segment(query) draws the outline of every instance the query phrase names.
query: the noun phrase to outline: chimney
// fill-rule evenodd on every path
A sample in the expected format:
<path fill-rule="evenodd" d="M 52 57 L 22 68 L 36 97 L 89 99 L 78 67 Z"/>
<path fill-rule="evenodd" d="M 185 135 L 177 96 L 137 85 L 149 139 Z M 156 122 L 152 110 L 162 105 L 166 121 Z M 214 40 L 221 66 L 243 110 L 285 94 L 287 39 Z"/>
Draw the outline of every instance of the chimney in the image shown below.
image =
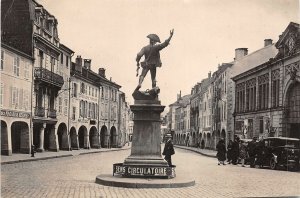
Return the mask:
<path fill-rule="evenodd" d="M 82 59 L 80 55 L 78 55 L 75 61 L 76 62 L 75 65 L 75 71 L 76 71 L 81 73 L 82 71 Z"/>
<path fill-rule="evenodd" d="M 178 102 L 181 98 L 181 89 L 179 94 L 177 94 L 177 100 Z"/>
<path fill-rule="evenodd" d="M 272 39 L 265 39 L 264 42 L 264 47 L 266 47 L 270 45 L 272 45 Z"/>
<path fill-rule="evenodd" d="M 83 67 L 89 70 L 91 69 L 91 59 L 84 59 L 84 66 Z"/>
<path fill-rule="evenodd" d="M 211 70 L 208 74 L 208 77 L 210 80 L 211 76 Z"/>
<path fill-rule="evenodd" d="M 103 77 L 105 78 L 106 77 L 105 74 L 105 69 L 103 68 L 99 68 L 98 70 L 98 74 Z"/>
<path fill-rule="evenodd" d="M 80 66 L 81 68 L 82 66 L 82 59 L 80 55 L 78 55 L 76 59 L 76 65 Z"/>
<path fill-rule="evenodd" d="M 240 59 L 248 54 L 248 48 L 239 48 L 235 49 L 235 59 L 233 60 L 240 60 Z"/>

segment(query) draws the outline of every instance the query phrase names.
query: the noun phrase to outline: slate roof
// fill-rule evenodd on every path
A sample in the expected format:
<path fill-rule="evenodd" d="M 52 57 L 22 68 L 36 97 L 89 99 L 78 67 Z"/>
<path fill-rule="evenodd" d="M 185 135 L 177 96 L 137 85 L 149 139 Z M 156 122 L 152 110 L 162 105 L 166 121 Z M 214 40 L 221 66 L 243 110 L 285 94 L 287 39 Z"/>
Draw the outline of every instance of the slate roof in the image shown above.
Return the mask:
<path fill-rule="evenodd" d="M 239 60 L 235 61 L 233 67 L 232 65 L 233 77 L 234 77 L 240 74 L 256 67 L 260 65 L 269 61 L 269 59 L 273 58 L 278 54 L 278 50 L 275 46 L 275 44 L 274 44 L 267 46 L 256 51 L 243 57 Z"/>

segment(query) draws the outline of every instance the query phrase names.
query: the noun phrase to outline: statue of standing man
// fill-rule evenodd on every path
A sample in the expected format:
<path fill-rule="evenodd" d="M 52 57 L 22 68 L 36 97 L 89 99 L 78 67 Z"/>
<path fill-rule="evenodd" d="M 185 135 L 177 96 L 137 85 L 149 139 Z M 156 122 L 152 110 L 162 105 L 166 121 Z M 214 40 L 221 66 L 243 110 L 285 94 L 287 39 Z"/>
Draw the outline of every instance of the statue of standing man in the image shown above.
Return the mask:
<path fill-rule="evenodd" d="M 170 34 L 169 38 L 164 41 L 164 42 L 160 44 L 156 44 L 156 43 L 160 43 L 160 38 L 155 34 L 150 34 L 147 36 L 150 40 L 150 44 L 142 48 L 140 52 L 138 53 L 136 58 L 137 64 L 137 77 L 138 75 L 138 71 L 141 64 L 142 70 L 142 72 L 139 78 L 139 82 L 137 87 L 136 90 L 139 90 L 145 77 L 149 70 L 150 70 L 152 83 L 152 88 L 156 87 L 156 67 L 161 67 L 162 63 L 160 57 L 160 50 L 168 46 L 174 32 L 173 28 L 170 32 Z M 144 61 L 140 63 L 140 60 L 143 55 L 145 59 Z"/>

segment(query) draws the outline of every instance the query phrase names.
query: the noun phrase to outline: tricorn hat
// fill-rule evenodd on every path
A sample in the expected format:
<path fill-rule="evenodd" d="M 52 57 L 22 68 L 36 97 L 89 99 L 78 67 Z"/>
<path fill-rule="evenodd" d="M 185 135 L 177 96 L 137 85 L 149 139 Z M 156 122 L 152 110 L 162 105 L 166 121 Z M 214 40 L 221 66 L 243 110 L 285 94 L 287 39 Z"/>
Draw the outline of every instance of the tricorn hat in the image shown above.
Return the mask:
<path fill-rule="evenodd" d="M 155 34 L 150 34 L 146 37 L 149 38 L 151 40 L 155 41 L 160 43 L 161 42 L 159 37 Z"/>

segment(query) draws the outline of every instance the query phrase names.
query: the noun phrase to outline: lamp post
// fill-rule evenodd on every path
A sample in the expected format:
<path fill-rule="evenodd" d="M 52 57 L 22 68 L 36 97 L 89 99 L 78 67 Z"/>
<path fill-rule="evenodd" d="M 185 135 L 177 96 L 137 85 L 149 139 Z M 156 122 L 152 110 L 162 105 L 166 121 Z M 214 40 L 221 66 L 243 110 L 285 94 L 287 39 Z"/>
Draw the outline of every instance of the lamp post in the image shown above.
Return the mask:
<path fill-rule="evenodd" d="M 71 96 L 71 92 L 70 94 L 71 90 L 71 77 L 69 77 L 68 82 L 68 102 L 69 100 L 68 105 L 68 123 L 67 127 L 68 141 L 69 151 L 72 150 L 70 143 L 71 143 L 70 140 L 70 110 Z"/>
<path fill-rule="evenodd" d="M 68 109 L 67 118 L 68 116 L 67 121 L 67 132 L 68 146 L 68 150 L 71 151 L 72 149 L 71 150 L 70 139 L 70 111 L 71 95 L 71 80 L 72 76 L 70 76 L 67 81 L 68 83 L 68 87 L 67 89 L 63 89 L 58 95 L 59 95 L 65 92 L 66 91 L 68 91 Z"/>

